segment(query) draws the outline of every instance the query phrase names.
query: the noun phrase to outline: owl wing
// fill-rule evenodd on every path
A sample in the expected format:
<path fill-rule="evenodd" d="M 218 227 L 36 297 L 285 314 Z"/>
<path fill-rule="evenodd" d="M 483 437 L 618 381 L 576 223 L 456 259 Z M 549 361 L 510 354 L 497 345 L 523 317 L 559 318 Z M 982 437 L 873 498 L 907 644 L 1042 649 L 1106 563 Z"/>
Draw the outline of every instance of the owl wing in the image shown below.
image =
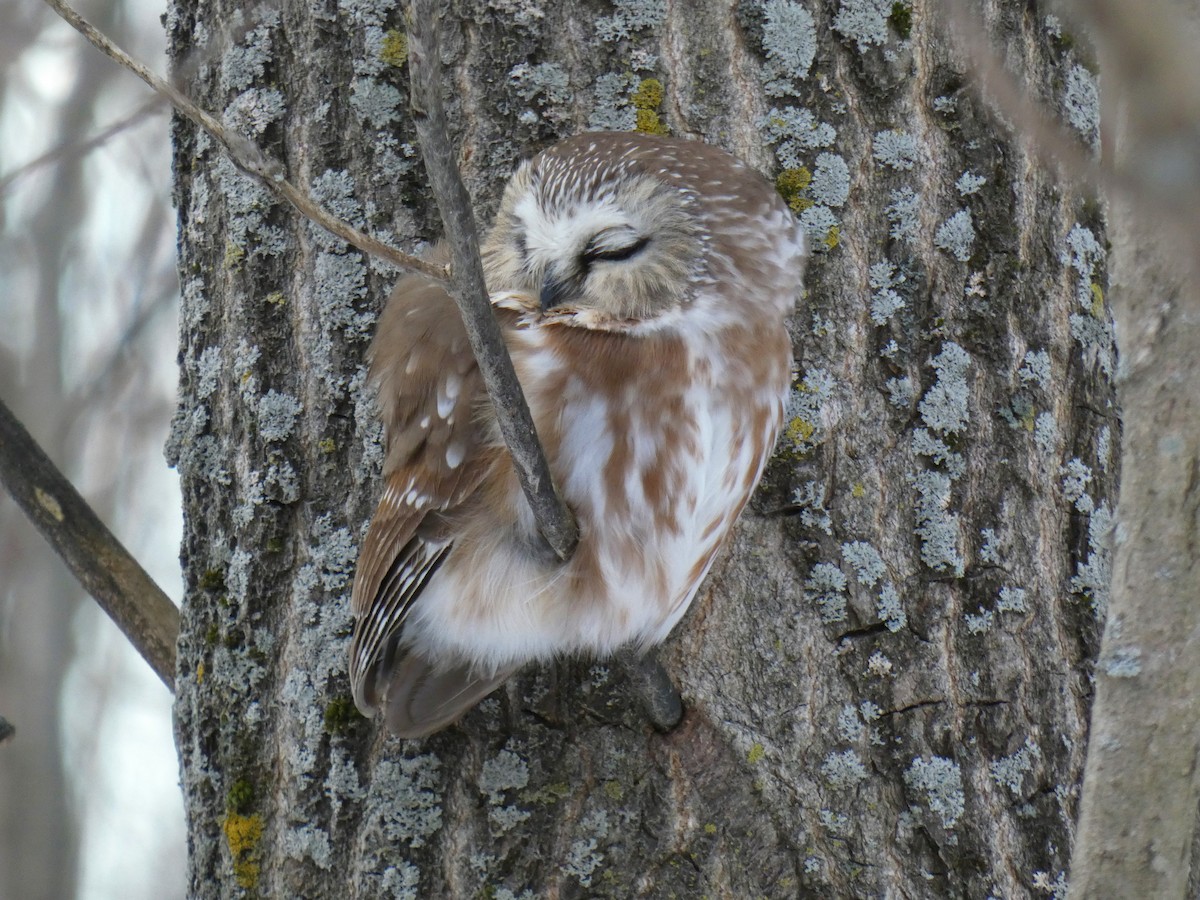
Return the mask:
<path fill-rule="evenodd" d="M 412 604 L 449 553 L 453 540 L 445 516 L 476 490 L 490 467 L 481 449 L 476 411 L 485 391 L 458 310 L 443 284 L 418 274 L 399 281 L 379 321 L 371 352 L 370 380 L 377 388 L 387 444 L 383 469 L 384 489 L 359 556 L 351 603 L 356 618 L 350 652 L 350 679 L 356 706 L 368 716 L 383 704 L 389 729 L 403 737 L 423 736 L 449 724 L 512 673 L 508 671 L 478 678 L 466 667 L 437 667 L 402 647 L 402 631 Z"/>

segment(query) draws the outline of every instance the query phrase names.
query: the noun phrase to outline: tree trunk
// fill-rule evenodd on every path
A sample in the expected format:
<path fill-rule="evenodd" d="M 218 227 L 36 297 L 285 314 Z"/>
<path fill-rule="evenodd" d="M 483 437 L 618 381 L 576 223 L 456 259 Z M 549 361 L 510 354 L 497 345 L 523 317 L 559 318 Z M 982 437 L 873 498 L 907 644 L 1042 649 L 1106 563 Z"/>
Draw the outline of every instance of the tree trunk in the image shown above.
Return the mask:
<path fill-rule="evenodd" d="M 183 311 L 181 403 L 170 445 L 184 479 L 186 585 L 175 710 L 196 896 L 1016 897 L 1059 891 L 1068 862 L 1085 747 L 1091 668 L 1108 585 L 1108 531 L 1117 472 L 1112 335 L 1106 308 L 1104 226 L 1098 204 L 1057 180 L 966 86 L 971 60 L 953 49 L 935 7 L 850 0 L 675 4 L 619 0 L 615 4 L 455 3 L 442 27 L 448 103 L 465 179 L 486 222 L 516 161 L 561 137 L 588 128 L 667 130 L 727 147 L 773 178 L 808 226 L 819 251 L 794 322 L 798 375 L 784 440 L 729 550 L 662 654 L 687 706 L 682 725 L 664 736 L 650 728 L 617 665 L 575 660 L 529 670 L 442 735 L 403 743 L 354 713 L 344 675 L 354 554 L 377 490 L 379 428 L 362 391 L 364 348 L 395 273 L 299 220 L 184 122 L 175 127 Z M 437 237 L 433 209 L 407 111 L 402 12 L 389 0 L 292 4 L 239 28 L 240 2 L 176 0 L 168 21 L 174 57 L 199 101 L 261 144 L 334 212 L 406 248 Z M 1095 141 L 1095 85 L 1075 42 L 1027 1 L 986 0 L 988 39 L 1024 84 Z"/>

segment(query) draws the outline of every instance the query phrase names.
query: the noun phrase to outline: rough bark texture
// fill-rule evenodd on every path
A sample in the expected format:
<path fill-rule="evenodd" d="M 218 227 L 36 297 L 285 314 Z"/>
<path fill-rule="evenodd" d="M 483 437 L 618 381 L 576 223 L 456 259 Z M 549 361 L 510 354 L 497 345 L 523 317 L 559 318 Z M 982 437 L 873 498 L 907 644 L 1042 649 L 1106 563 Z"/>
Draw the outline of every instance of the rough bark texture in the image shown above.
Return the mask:
<path fill-rule="evenodd" d="M 1017 897 L 1056 891 L 1068 863 L 1104 585 L 1118 443 L 1100 211 L 1043 170 L 965 85 L 970 61 L 955 54 L 931 6 L 864 2 L 528 3 L 455 3 L 442 27 L 449 108 L 465 177 L 485 223 L 518 157 L 586 127 L 666 129 L 726 146 L 779 181 L 821 248 L 795 321 L 798 374 L 786 435 L 733 545 L 663 654 L 688 706 L 681 726 L 664 736 L 650 729 L 615 667 L 578 660 L 530 670 L 449 731 L 422 742 L 398 742 L 352 712 L 344 672 L 354 551 L 374 498 L 379 432 L 362 391 L 362 355 L 393 274 L 294 218 L 186 125 L 175 131 L 183 307 L 181 405 L 171 445 L 184 478 L 187 591 L 179 653 L 177 728 L 191 840 L 191 891 L 197 896 Z M 406 109 L 402 14 L 390 0 L 286 4 L 228 47 L 220 35 L 242 3 L 180 0 L 168 20 L 175 55 L 208 54 L 193 95 L 269 147 L 322 201 L 367 230 L 415 246 L 437 228 Z M 1094 83 L 1072 42 L 1027 1 L 984 2 L 989 37 L 1031 91 L 1062 110 L 1086 141 L 1096 140 Z"/>

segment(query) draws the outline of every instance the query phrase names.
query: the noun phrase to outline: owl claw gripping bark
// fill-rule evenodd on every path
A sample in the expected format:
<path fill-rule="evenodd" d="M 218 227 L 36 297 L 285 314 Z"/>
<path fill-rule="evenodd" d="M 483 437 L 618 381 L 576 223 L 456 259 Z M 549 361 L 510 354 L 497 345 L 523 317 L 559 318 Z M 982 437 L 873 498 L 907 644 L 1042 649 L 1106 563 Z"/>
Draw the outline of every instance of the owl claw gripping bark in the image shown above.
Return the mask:
<path fill-rule="evenodd" d="M 682 617 L 762 473 L 781 426 L 793 355 L 784 322 L 801 289 L 807 243 L 794 217 L 766 180 L 723 151 L 695 142 L 633 134 L 597 133 L 566 139 L 526 163 L 512 176 L 482 253 L 491 298 L 557 485 L 580 522 L 580 543 L 566 564 L 536 552 L 537 532 L 496 425 L 457 310 L 443 285 L 423 276 L 407 276 L 397 286 L 380 320 L 370 357 L 386 434 L 383 492 L 361 552 L 352 597 L 355 625 L 349 670 L 356 703 L 366 715 L 382 709 L 389 729 L 403 737 L 421 737 L 448 726 L 528 662 L 578 652 L 606 658 L 622 648 L 644 649 L 660 643 Z"/>

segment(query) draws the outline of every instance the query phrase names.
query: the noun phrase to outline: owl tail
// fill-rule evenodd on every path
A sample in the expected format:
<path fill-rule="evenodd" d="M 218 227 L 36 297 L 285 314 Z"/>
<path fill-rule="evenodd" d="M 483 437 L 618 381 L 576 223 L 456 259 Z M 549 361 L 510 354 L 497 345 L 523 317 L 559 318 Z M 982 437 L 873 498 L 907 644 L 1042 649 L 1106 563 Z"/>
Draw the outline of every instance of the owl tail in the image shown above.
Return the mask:
<path fill-rule="evenodd" d="M 447 727 L 458 719 L 515 673 L 519 667 L 505 668 L 493 674 L 480 674 L 468 665 L 453 666 L 449 669 L 431 664 L 411 651 L 398 661 L 391 673 L 382 703 L 386 725 L 391 732 L 401 738 L 417 738 L 426 736 Z"/>

